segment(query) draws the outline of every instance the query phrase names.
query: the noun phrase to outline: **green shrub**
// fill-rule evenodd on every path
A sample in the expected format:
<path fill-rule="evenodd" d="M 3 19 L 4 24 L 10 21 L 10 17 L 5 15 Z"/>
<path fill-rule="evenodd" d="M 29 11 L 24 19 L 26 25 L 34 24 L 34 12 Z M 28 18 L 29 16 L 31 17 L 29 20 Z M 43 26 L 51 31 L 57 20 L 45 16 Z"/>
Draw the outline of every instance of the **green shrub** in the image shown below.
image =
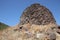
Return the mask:
<path fill-rule="evenodd" d="M 9 26 L 5 24 L 0 22 L 0 30 L 6 29 L 8 26 L 9 28 Z"/>

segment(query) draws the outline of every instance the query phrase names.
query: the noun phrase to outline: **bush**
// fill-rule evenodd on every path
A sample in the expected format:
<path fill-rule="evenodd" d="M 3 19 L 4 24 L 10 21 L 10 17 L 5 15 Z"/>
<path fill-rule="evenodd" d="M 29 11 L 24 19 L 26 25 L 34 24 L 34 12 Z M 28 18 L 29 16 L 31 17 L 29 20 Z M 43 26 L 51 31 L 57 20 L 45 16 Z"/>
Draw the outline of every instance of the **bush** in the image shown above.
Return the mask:
<path fill-rule="evenodd" d="M 5 24 L 0 22 L 0 30 L 6 29 L 8 26 L 9 28 L 9 26 Z"/>

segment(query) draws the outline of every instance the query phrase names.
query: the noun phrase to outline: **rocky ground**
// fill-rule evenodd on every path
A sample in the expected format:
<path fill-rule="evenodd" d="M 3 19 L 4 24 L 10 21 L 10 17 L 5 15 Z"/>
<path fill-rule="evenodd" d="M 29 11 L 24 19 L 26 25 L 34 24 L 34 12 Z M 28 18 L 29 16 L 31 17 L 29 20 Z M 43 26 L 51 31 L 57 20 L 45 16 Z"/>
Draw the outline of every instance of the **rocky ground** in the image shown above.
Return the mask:
<path fill-rule="evenodd" d="M 44 26 L 43 25 L 34 25 L 34 24 L 30 25 L 29 23 L 28 24 L 21 25 L 21 27 L 19 28 L 18 27 L 12 27 L 12 28 L 5 29 L 5 30 L 2 32 L 0 36 L 0 40 L 60 40 L 60 34 L 57 33 L 55 30 L 55 29 L 51 29 L 54 28 L 54 26 L 57 26 L 53 24 L 45 25 Z M 48 28 L 47 26 L 49 26 Z M 52 28 L 51 26 L 53 26 Z M 18 26 L 18 25 L 17 26 Z M 22 26 L 23 26 L 23 27 Z M 21 27 L 22 27 L 22 28 Z M 54 32 L 55 31 L 55 32 Z"/>

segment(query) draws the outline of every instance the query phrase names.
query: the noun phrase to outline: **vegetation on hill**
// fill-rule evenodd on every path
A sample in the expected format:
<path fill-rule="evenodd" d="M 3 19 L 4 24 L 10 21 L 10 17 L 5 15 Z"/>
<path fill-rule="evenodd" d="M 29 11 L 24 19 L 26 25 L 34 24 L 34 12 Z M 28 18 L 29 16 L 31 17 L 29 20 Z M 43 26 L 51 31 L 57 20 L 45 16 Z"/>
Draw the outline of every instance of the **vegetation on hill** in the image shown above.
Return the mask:
<path fill-rule="evenodd" d="M 5 24 L 0 22 L 0 30 L 6 29 L 8 26 L 9 28 L 9 26 Z"/>

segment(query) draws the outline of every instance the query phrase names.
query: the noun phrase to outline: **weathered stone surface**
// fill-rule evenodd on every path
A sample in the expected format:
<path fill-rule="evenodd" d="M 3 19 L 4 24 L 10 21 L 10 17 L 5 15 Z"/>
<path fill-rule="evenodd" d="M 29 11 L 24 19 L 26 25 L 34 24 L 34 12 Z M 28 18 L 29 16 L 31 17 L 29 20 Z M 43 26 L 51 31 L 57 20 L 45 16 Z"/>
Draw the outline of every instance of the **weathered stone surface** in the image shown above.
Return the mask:
<path fill-rule="evenodd" d="M 39 4 L 32 4 L 32 5 L 26 8 L 23 13 L 20 20 L 21 24 L 29 23 L 34 24 L 41 25 L 45 25 L 51 23 L 55 23 L 56 22 L 52 14 L 49 10 L 50 9 L 48 9 L 45 7 Z"/>
<path fill-rule="evenodd" d="M 20 22 L 17 26 L 8 28 L 3 31 L 2 32 L 0 35 L 0 40 L 60 40 L 60 34 L 58 33 L 56 32 L 58 32 L 57 29 L 57 25 L 55 20 L 51 12 L 45 7 L 39 4 L 32 4 L 32 5 L 27 8 L 26 8 L 21 17 L 21 18 Z"/>
<path fill-rule="evenodd" d="M 7 29 L 3 31 L 2 36 L 0 36 L 0 39 L 3 40 L 51 40 L 56 39 L 55 36 L 56 38 L 55 31 L 51 29 L 51 26 L 54 26 L 52 27 L 57 26 L 53 24 L 45 25 L 38 25 L 32 24 L 32 25 L 28 23 L 29 24 L 20 25 L 23 26 L 22 29 L 18 29 L 18 27 L 16 31 L 15 32 L 16 27 L 10 28 Z M 53 37 L 53 38 L 52 39 L 52 37 Z"/>

